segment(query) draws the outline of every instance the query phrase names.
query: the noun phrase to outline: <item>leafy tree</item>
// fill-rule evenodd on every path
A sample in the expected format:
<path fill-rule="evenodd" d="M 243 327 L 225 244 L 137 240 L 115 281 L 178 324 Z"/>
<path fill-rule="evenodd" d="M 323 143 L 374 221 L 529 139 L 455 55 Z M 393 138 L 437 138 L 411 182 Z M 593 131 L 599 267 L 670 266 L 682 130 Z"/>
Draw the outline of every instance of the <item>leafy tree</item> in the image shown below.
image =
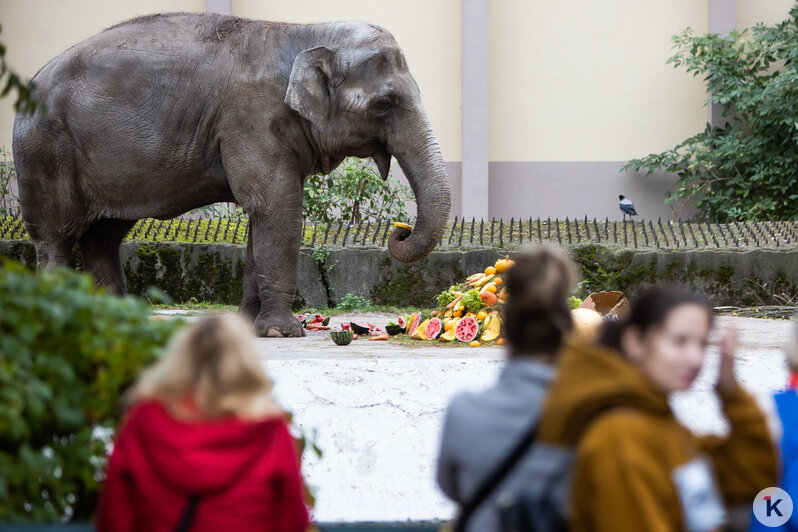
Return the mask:
<path fill-rule="evenodd" d="M 407 219 L 406 202 L 413 196 L 409 188 L 390 178 L 384 182 L 379 173 L 366 162 L 356 158 L 347 158 L 339 167 L 328 175 L 317 174 L 306 179 L 304 185 L 303 212 L 305 220 L 314 223 L 327 223 L 334 220 L 339 220 L 356 225 L 362 221 L 371 220 L 373 224 L 376 220 L 390 221 Z"/>
<path fill-rule="evenodd" d="M 107 440 L 119 421 L 118 398 L 146 364 L 152 363 L 180 322 L 151 320 L 149 306 L 141 300 L 111 296 L 94 287 L 88 276 L 68 270 L 47 270 L 35 274 L 8 259 L 0 261 L 0 521 L 58 521 L 89 517 L 93 511 L 107 453 Z"/>
<path fill-rule="evenodd" d="M 668 200 L 691 199 L 702 214 L 713 221 L 787 219 L 798 219 L 798 6 L 794 6 L 785 21 L 773 26 L 758 25 L 740 32 L 733 31 L 727 38 L 715 34 L 696 36 L 689 28 L 672 38 L 676 52 L 667 62 L 705 80 L 713 103 L 723 104 L 726 123 L 717 127 L 707 124 L 705 130 L 685 140 L 670 150 L 629 161 L 624 169 L 653 171 L 663 169 L 678 176 L 675 194 Z"/>

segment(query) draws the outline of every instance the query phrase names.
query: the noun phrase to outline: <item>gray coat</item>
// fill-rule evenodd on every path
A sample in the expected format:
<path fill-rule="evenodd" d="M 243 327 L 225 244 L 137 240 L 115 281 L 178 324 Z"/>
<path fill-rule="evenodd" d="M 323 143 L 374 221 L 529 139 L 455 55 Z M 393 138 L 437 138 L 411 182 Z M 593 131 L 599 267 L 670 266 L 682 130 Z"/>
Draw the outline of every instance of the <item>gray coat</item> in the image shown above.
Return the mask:
<path fill-rule="evenodd" d="M 544 397 L 555 374 L 554 366 L 530 360 L 518 359 L 509 361 L 494 386 L 480 393 L 461 393 L 453 399 L 446 414 L 438 463 L 437 481 L 442 491 L 459 504 L 463 504 L 470 498 L 481 483 L 511 451 L 531 424 L 538 418 Z M 505 480 L 471 517 L 468 530 L 487 532 L 499 530 L 498 515 L 495 510 L 495 498 L 501 492 L 510 491 L 520 493 L 537 467 L 530 451 L 519 463 Z"/>

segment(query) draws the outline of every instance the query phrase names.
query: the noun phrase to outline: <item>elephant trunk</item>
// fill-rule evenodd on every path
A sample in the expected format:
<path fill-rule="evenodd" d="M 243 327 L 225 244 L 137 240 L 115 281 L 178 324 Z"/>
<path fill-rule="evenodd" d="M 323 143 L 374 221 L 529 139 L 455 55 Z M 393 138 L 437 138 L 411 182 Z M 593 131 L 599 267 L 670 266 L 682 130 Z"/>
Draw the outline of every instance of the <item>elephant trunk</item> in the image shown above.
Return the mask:
<path fill-rule="evenodd" d="M 413 190 L 417 206 L 417 221 L 412 231 L 401 228 L 395 228 L 390 237 L 388 245 L 391 254 L 396 260 L 407 263 L 415 261 L 425 256 L 435 248 L 442 238 L 449 215 L 451 204 L 451 198 L 449 182 L 442 156 L 436 139 L 423 112 L 423 110 L 414 115 L 417 123 L 406 129 L 413 132 L 397 141 L 391 142 L 391 151 L 398 161 Z"/>

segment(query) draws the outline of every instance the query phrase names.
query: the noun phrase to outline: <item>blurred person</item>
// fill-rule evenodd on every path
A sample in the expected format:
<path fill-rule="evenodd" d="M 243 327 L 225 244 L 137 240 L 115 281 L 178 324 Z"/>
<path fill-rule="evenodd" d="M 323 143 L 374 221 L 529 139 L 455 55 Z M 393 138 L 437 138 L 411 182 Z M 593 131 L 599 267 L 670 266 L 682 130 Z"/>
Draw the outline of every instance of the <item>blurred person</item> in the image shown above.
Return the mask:
<path fill-rule="evenodd" d="M 678 288 L 660 287 L 646 291 L 633 301 L 629 315 L 617 321 L 604 322 L 599 345 L 569 341 L 561 353 L 559 370 L 543 408 L 539 439 L 547 444 L 572 449 L 569 525 L 573 531 L 717 531 L 728 525 L 728 512 L 744 507 L 749 510 L 756 494 L 776 481 L 776 457 L 763 416 L 753 398 L 741 388 L 734 375 L 736 336 L 732 330 L 723 331 L 719 339 L 720 363 L 715 389 L 731 428 L 728 436 L 696 436 L 677 421 L 669 405 L 669 395 L 690 388 L 702 369 L 713 318 L 705 298 Z"/>
<path fill-rule="evenodd" d="M 262 368 L 250 327 L 241 317 L 234 315 L 217 315 L 204 318 L 177 334 L 164 357 L 142 375 L 127 396 L 129 407 L 110 456 L 106 481 L 101 494 L 96 524 L 100 532 L 140 531 L 155 532 L 192 531 L 268 531 L 305 532 L 308 522 L 297 453 L 282 410 L 271 395 L 272 383 Z"/>
<path fill-rule="evenodd" d="M 488 532 L 502 529 L 502 510 L 497 500 L 523 491 L 536 466 L 529 448 L 545 393 L 554 377 L 557 355 L 564 338 L 573 327 L 567 299 L 576 285 L 575 265 L 562 251 L 549 247 L 538 247 L 522 255 L 507 273 L 506 284 L 508 298 L 503 317 L 503 328 L 508 347 L 508 359 L 497 382 L 490 388 L 479 393 L 461 393 L 452 400 L 445 417 L 437 468 L 437 481 L 442 491 L 461 506 L 461 512 L 457 530 Z"/>
<path fill-rule="evenodd" d="M 794 509 L 791 517 L 784 525 L 777 527 L 767 527 L 751 516 L 751 532 L 775 531 L 780 532 L 798 532 L 798 508 L 794 508 L 798 501 L 798 312 L 792 319 L 793 325 L 792 333 L 786 346 L 786 359 L 790 375 L 786 390 L 764 396 L 757 396 L 760 406 L 765 413 L 773 440 L 779 452 L 781 469 L 779 487 L 786 491 L 793 499 Z"/>

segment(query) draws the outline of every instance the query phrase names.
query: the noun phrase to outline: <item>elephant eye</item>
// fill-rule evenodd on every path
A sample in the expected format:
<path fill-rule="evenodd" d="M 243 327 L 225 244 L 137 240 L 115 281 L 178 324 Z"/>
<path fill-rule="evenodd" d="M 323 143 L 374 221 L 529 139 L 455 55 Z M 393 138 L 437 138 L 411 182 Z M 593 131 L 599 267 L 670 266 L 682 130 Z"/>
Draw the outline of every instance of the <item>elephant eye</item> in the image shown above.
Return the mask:
<path fill-rule="evenodd" d="M 386 113 L 394 105 L 391 99 L 387 97 L 382 97 L 377 99 L 376 99 L 372 105 L 372 109 L 376 112 L 380 114 Z"/>

